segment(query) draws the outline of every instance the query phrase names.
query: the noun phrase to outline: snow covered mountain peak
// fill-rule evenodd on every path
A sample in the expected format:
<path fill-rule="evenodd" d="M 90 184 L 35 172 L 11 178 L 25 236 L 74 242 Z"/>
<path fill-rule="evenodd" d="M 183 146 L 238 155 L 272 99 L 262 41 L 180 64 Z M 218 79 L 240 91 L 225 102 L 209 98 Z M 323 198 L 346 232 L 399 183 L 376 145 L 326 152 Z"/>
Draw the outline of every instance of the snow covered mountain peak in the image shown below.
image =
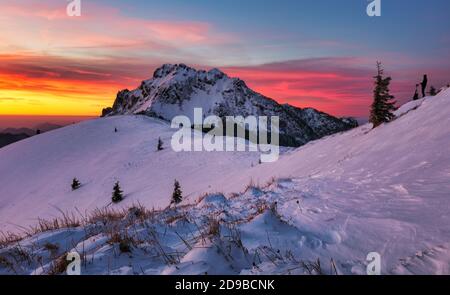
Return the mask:
<path fill-rule="evenodd" d="M 180 77 L 185 77 L 186 79 L 193 78 L 198 78 L 205 81 L 216 81 L 225 77 L 229 77 L 224 73 L 216 68 L 212 69 L 209 71 L 200 70 L 198 71 L 195 69 L 184 64 L 165 64 L 155 70 L 153 77 L 153 79 L 162 79 L 170 76 L 171 78 L 175 77 L 179 78 L 174 80 L 184 79 Z M 150 82 L 152 80 L 147 80 Z"/>
<path fill-rule="evenodd" d="M 162 66 L 156 69 L 154 73 L 153 78 L 161 78 L 166 76 L 175 71 L 179 69 L 193 70 L 193 69 L 183 64 L 177 65 L 179 64 L 163 64 Z"/>
<path fill-rule="evenodd" d="M 350 129 L 357 126 L 356 121 L 339 119 L 313 109 L 302 109 L 289 105 L 282 105 L 277 102 L 250 89 L 245 82 L 238 78 L 231 78 L 219 69 L 215 68 L 208 71 L 195 69 L 184 64 L 165 64 L 155 70 L 153 78 L 143 81 L 139 87 L 131 91 L 127 89 L 120 91 L 112 107 L 103 110 L 103 116 L 138 114 L 143 114 L 169 121 L 175 116 L 184 115 L 193 120 L 194 108 L 202 108 L 204 116 L 215 115 L 220 117 L 231 116 L 279 116 L 281 129 L 280 144 L 288 146 L 299 146 L 323 136 Z"/>
<path fill-rule="evenodd" d="M 163 86 L 167 86 L 173 84 L 183 84 L 180 86 L 189 86 L 185 84 L 194 82 L 201 83 L 205 83 L 209 85 L 215 85 L 218 81 L 222 79 L 231 80 L 239 80 L 237 79 L 231 79 L 224 73 L 218 69 L 214 68 L 208 71 L 202 70 L 197 70 L 184 64 L 165 64 L 160 67 L 156 69 L 153 75 L 153 78 L 142 82 L 147 86 L 152 86 L 157 79 L 162 84 L 158 84 L 159 87 Z"/>

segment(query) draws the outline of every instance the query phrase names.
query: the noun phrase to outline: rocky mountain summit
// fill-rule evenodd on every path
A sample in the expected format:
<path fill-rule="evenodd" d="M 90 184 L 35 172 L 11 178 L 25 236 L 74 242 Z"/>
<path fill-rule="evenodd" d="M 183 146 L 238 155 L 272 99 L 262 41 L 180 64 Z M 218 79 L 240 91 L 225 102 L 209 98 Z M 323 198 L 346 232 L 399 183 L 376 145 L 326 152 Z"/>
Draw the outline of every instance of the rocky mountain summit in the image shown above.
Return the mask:
<path fill-rule="evenodd" d="M 194 108 L 202 108 L 204 117 L 211 115 L 216 115 L 222 118 L 229 116 L 280 116 L 280 144 L 286 146 L 300 146 L 310 141 L 335 133 L 348 130 L 357 126 L 356 120 L 349 118 L 337 118 L 312 108 L 303 109 L 286 104 L 280 104 L 274 100 L 256 92 L 249 88 L 244 81 L 238 78 L 231 78 L 217 68 L 209 71 L 197 70 L 183 64 L 165 64 L 156 70 L 151 79 L 143 81 L 139 87 L 133 90 L 126 89 L 119 92 L 113 106 L 103 110 L 102 116 L 108 116 L 134 114 L 143 114 L 163 119 L 169 121 L 177 115 L 184 115 L 193 120 Z"/>

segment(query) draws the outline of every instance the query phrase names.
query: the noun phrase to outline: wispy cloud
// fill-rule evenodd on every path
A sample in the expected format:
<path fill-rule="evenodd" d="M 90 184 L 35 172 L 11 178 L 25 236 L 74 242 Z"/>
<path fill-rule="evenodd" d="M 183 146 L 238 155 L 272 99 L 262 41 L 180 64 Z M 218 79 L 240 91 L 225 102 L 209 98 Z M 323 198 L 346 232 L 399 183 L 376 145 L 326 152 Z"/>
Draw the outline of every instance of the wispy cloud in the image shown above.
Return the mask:
<path fill-rule="evenodd" d="M 193 48 L 201 48 L 205 50 L 216 51 L 228 43 L 237 41 L 237 37 L 229 33 L 222 32 L 209 23 L 196 21 L 160 21 L 131 17 L 123 14 L 120 10 L 113 7 L 96 4 L 89 1 L 83 1 L 83 12 L 81 17 L 67 17 L 65 10 L 65 3 L 60 1 L 40 1 L 32 5 L 24 0 L 2 4 L 2 18 L 0 18 L 2 41 L 0 45 L 0 52 L 10 52 L 10 48 L 16 48 L 22 51 L 43 52 L 50 54 L 69 56 L 97 56 L 101 55 L 122 56 L 144 56 L 156 58 L 168 58 L 172 59 L 185 55 L 192 55 Z"/>

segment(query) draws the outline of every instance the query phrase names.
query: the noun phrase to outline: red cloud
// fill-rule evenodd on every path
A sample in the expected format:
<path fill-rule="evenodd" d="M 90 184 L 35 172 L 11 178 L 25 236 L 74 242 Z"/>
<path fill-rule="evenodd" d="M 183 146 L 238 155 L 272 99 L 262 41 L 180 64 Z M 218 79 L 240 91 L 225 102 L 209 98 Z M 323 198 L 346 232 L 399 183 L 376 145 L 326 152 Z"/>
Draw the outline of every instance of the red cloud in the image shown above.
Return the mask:
<path fill-rule="evenodd" d="M 300 107 L 313 107 L 333 115 L 344 116 L 366 117 L 369 112 L 369 108 L 372 101 L 373 78 L 374 72 L 374 62 L 356 58 L 314 58 L 283 62 L 250 67 L 232 67 L 223 69 L 230 75 L 241 78 L 253 89 L 282 103 L 288 103 Z M 391 89 L 400 104 L 410 100 L 414 92 L 414 85 L 419 82 L 423 74 L 428 73 L 432 84 L 436 87 L 446 85 L 450 79 L 450 68 L 444 64 L 439 66 L 433 65 L 426 67 L 421 67 L 405 69 L 392 69 L 386 64 L 387 72 L 393 78 Z"/>
<path fill-rule="evenodd" d="M 371 62 L 355 58 L 322 58 L 300 60 L 256 66 L 228 67 L 223 69 L 228 75 L 241 78 L 253 89 L 282 103 L 287 103 L 301 107 L 313 107 L 334 115 L 367 117 L 372 98 L 374 68 Z M 0 89 L 38 91 L 42 91 L 64 96 L 68 94 L 80 94 L 80 100 L 83 96 L 98 97 L 99 102 L 105 106 L 111 104 L 117 91 L 124 88 L 136 88 L 142 80 L 151 77 L 154 70 L 163 61 L 150 62 L 139 58 L 122 60 L 113 58 L 83 59 L 66 58 L 41 55 L 0 55 Z M 387 66 L 387 74 L 393 76 L 392 91 L 401 104 L 410 99 L 414 91 L 414 86 L 425 72 L 430 75 L 430 84 L 439 87 L 448 83 L 446 79 L 450 76 L 450 70 L 447 66 L 425 68 L 391 69 Z M 196 65 L 196 67 L 205 68 L 205 66 Z"/>
<path fill-rule="evenodd" d="M 346 115 L 361 116 L 365 115 L 367 106 L 371 93 L 372 74 L 370 69 L 357 66 L 357 59 L 341 58 L 326 58 L 322 59 L 309 59 L 270 64 L 253 67 L 236 67 L 224 69 L 232 76 L 241 77 L 250 87 L 263 94 L 284 103 L 288 103 L 300 107 L 314 107 L 320 110 L 336 115 Z"/>

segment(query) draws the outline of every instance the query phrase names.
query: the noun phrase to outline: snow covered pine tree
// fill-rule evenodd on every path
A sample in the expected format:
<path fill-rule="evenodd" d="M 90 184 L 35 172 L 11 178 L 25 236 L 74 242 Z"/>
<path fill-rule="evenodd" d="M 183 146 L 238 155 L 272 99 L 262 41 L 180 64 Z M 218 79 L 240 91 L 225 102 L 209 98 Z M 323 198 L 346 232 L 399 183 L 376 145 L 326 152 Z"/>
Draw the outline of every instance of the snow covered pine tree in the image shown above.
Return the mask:
<path fill-rule="evenodd" d="M 121 190 L 119 182 L 117 181 L 114 186 L 112 196 L 112 201 L 113 203 L 117 203 L 123 200 L 123 191 Z"/>
<path fill-rule="evenodd" d="M 81 184 L 77 178 L 74 178 L 71 186 L 72 190 L 78 190 L 76 189 L 80 188 Z"/>
<path fill-rule="evenodd" d="M 179 204 L 182 200 L 182 193 L 181 189 L 180 184 L 177 179 L 176 181 L 175 179 L 174 186 L 174 190 L 172 196 L 171 204 Z"/>
<path fill-rule="evenodd" d="M 373 128 L 375 128 L 382 124 L 390 121 L 396 117 L 393 113 L 397 108 L 395 106 L 394 96 L 390 94 L 389 89 L 389 85 L 392 79 L 391 77 L 384 77 L 384 71 L 380 62 L 377 62 L 377 74 L 375 77 L 374 100 L 371 107 L 370 121 L 373 125 Z"/>
<path fill-rule="evenodd" d="M 436 96 L 438 93 L 437 89 L 433 86 L 431 86 L 429 91 L 429 95 L 432 96 Z"/>
<path fill-rule="evenodd" d="M 160 151 L 164 149 L 162 140 L 160 139 L 162 138 L 158 138 L 158 141 L 157 150 Z"/>

